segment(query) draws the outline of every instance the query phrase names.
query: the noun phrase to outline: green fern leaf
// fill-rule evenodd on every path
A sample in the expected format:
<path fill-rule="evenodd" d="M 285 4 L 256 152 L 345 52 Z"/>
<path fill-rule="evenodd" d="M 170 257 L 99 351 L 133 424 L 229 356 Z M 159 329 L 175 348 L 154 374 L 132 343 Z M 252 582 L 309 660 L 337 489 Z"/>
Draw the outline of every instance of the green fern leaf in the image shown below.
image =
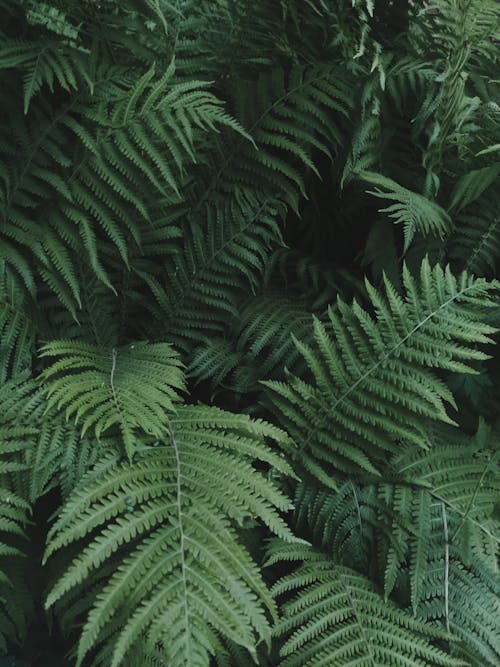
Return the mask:
<path fill-rule="evenodd" d="M 369 192 L 376 197 L 396 202 L 379 211 L 385 213 L 398 224 L 402 224 L 404 229 L 404 251 L 407 251 L 416 233 L 424 235 L 434 235 L 442 238 L 450 228 L 451 222 L 449 214 L 436 203 L 419 194 L 406 189 L 391 179 L 376 173 L 363 171 L 360 175 L 362 180 L 376 187 L 375 191 Z"/>
<path fill-rule="evenodd" d="M 405 296 L 401 297 L 386 278 L 383 296 L 367 282 L 366 286 L 375 316 L 371 315 L 355 302 L 350 307 L 340 300 L 329 312 L 329 329 L 315 319 L 314 326 L 315 349 L 297 341 L 298 348 L 307 363 L 313 382 L 290 375 L 286 383 L 269 381 L 265 383 L 278 412 L 296 442 L 300 443 L 302 464 L 319 475 L 318 461 L 344 472 L 361 471 L 378 474 L 387 452 L 395 452 L 402 447 L 426 447 L 425 420 L 451 422 L 445 406 L 454 404 L 453 396 L 431 369 L 440 368 L 456 372 L 474 372 L 467 362 L 486 357 L 476 346 L 490 342 L 495 329 L 482 321 L 480 310 L 494 305 L 487 295 L 497 284 L 463 274 L 455 279 L 449 268 L 433 267 L 424 259 L 418 281 L 405 267 L 403 277 Z M 328 474 L 321 473 L 323 481 L 328 483 Z"/>
<path fill-rule="evenodd" d="M 139 432 L 145 433 L 157 438 L 163 436 L 168 426 L 168 414 L 175 410 L 175 403 L 178 397 L 177 391 L 185 388 L 179 360 L 169 345 L 160 343 L 156 344 L 138 343 L 122 348 L 107 350 L 88 344 L 75 342 L 54 341 L 45 345 L 41 353 L 43 357 L 59 357 L 58 361 L 44 371 L 49 407 L 65 408 L 66 415 L 82 422 L 82 436 L 92 426 L 98 438 L 111 426 L 118 426 L 127 456 L 132 457 Z"/>
<path fill-rule="evenodd" d="M 410 665 L 458 667 L 466 663 L 451 657 L 431 642 L 446 635 L 430 625 L 415 619 L 391 603 L 387 603 L 378 593 L 371 582 L 349 568 L 340 565 L 306 546 L 298 547 L 294 555 L 285 550 L 281 551 L 279 543 L 271 547 L 269 563 L 299 559 L 301 563 L 294 572 L 280 579 L 273 589 L 274 596 L 294 596 L 283 604 L 283 618 L 276 628 L 276 634 L 285 638 L 280 665 L 284 667 L 299 667 L 306 664 L 311 667 L 343 667 L 348 664 L 364 667 L 385 667 L 389 664 L 399 667 Z"/>
<path fill-rule="evenodd" d="M 265 461 L 284 474 L 292 472 L 287 464 L 263 442 L 266 436 L 285 444 L 286 438 L 281 431 L 265 423 L 211 408 L 199 407 L 181 407 L 170 423 L 170 436 L 155 447 L 137 452 L 134 464 L 125 463 L 117 466 L 113 457 L 106 466 L 87 476 L 68 500 L 51 532 L 47 555 L 98 530 L 96 535 L 57 582 L 47 601 L 50 606 L 95 570 L 106 566 L 113 558 L 112 570 L 97 592 L 84 626 L 79 648 L 79 661 L 112 631 L 116 633 L 110 665 L 122 665 L 129 650 L 142 641 L 151 649 L 160 644 L 171 666 L 208 667 L 210 655 L 219 642 L 218 633 L 253 652 L 257 639 L 269 639 L 268 613 L 275 615 L 274 604 L 249 553 L 239 544 L 234 527 L 250 516 L 257 516 L 276 534 L 292 540 L 290 532 L 276 512 L 290 508 L 289 501 L 251 464 L 254 459 Z"/>

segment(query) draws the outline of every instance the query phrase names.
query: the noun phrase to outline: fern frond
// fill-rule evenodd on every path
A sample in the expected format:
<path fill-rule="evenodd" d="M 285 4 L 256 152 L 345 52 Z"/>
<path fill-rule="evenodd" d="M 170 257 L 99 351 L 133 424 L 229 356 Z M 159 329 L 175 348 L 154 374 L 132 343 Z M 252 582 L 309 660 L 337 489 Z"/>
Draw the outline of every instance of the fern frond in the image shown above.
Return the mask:
<path fill-rule="evenodd" d="M 500 162 L 493 165 L 470 171 L 458 180 L 451 194 L 450 208 L 458 213 L 480 197 L 485 190 L 494 183 L 500 173 Z"/>
<path fill-rule="evenodd" d="M 141 275 L 150 288 L 156 301 L 154 311 L 159 319 L 155 326 L 155 332 L 159 330 L 183 348 L 189 347 L 190 342 L 204 340 L 208 332 L 221 333 L 225 330 L 228 319 L 237 315 L 237 296 L 256 286 L 272 250 L 282 243 L 277 218 L 281 209 L 279 202 L 272 197 L 257 197 L 251 191 L 238 190 L 224 202 L 216 201 L 216 205 L 211 205 L 205 210 L 208 224 L 193 224 L 186 226 L 176 252 L 167 262 L 166 272 L 157 276 L 151 273 Z"/>
<path fill-rule="evenodd" d="M 282 605 L 283 618 L 276 628 L 276 634 L 284 637 L 282 667 L 319 666 L 343 667 L 348 664 L 370 667 L 421 665 L 458 667 L 467 664 L 451 657 L 431 642 L 436 639 L 444 638 L 445 634 L 428 624 L 414 618 L 391 603 L 385 602 L 371 582 L 351 569 L 338 564 L 307 546 L 298 547 L 294 560 L 300 560 L 301 564 L 291 573 L 280 579 L 273 589 L 274 596 L 294 595 Z M 271 551 L 271 563 L 281 558 L 279 542 Z M 282 555 L 289 560 L 287 552 Z"/>
<path fill-rule="evenodd" d="M 126 454 L 131 458 L 139 432 L 158 438 L 165 434 L 168 423 L 168 414 L 174 412 L 179 390 L 184 390 L 184 381 L 178 358 L 168 344 L 150 344 L 139 342 L 122 348 L 104 349 L 85 343 L 54 341 L 43 346 L 41 353 L 43 357 L 58 357 L 57 361 L 44 371 L 49 407 L 65 408 L 66 416 L 81 422 L 82 436 L 91 427 L 98 438 L 110 427 L 115 426 L 119 428 Z"/>
<path fill-rule="evenodd" d="M 360 175 L 361 179 L 371 185 L 377 187 L 375 191 L 368 192 L 378 198 L 396 202 L 379 211 L 386 214 L 397 224 L 402 224 L 404 231 L 404 252 L 408 249 L 416 233 L 426 236 L 433 235 L 443 237 L 450 228 L 451 221 L 447 212 L 436 203 L 417 193 L 403 187 L 391 179 L 378 173 L 362 171 Z"/>
<path fill-rule="evenodd" d="M 23 645 L 35 616 L 35 606 L 33 598 L 33 592 L 30 586 L 31 581 L 29 576 L 32 565 L 26 557 L 10 557 L 1 563 L 1 572 L 7 579 L 0 581 L 0 651 L 2 658 L 11 651 L 13 646 Z"/>
<path fill-rule="evenodd" d="M 309 153 L 314 149 L 330 157 L 332 145 L 338 145 L 341 139 L 332 117 L 332 112 L 343 115 L 348 115 L 350 107 L 349 91 L 344 78 L 336 77 L 335 66 L 305 68 L 297 66 L 291 69 L 288 80 L 281 69 L 260 75 L 255 89 L 246 83 L 239 88 L 236 99 L 238 117 L 256 144 L 258 151 L 254 151 L 248 146 L 238 161 L 242 181 L 253 180 L 259 173 L 275 186 L 276 192 L 282 193 L 295 209 L 298 191 L 305 195 L 303 179 L 299 169 L 309 169 L 318 173 Z"/>
<path fill-rule="evenodd" d="M 13 593 L 13 587 L 15 583 L 15 575 L 19 558 L 26 555 L 22 547 L 25 536 L 24 529 L 27 523 L 30 510 L 29 504 L 15 493 L 6 484 L 7 477 L 5 470 L 1 470 L 2 482 L 0 486 L 0 650 L 6 653 L 7 641 L 19 641 L 26 623 L 26 613 L 30 606 L 29 601 L 25 605 L 25 590 L 19 589 L 19 600 Z M 12 451 L 12 443 L 6 443 L 3 439 L 3 434 L 0 429 L 0 442 L 1 468 L 5 468 L 4 461 Z"/>
<path fill-rule="evenodd" d="M 498 581 L 498 573 L 489 571 L 479 564 L 466 567 L 452 553 L 447 557 L 444 547 L 428 564 L 422 583 L 422 601 L 417 610 L 418 615 L 425 619 L 445 623 L 460 641 L 454 648 L 454 653 L 475 667 L 494 667 L 498 662 L 500 655 L 499 628 L 500 604 L 499 606 L 500 588 Z"/>
<path fill-rule="evenodd" d="M 218 633 L 253 652 L 258 638 L 269 638 L 267 611 L 274 615 L 274 605 L 250 556 L 238 541 L 234 526 L 255 515 L 276 534 L 291 540 L 291 535 L 276 511 L 289 509 L 289 501 L 261 474 L 252 467 L 253 459 L 265 461 L 288 475 L 291 471 L 283 459 L 264 444 L 265 436 L 284 443 L 287 439 L 281 431 L 263 422 L 201 406 L 180 408 L 170 423 L 170 435 L 157 446 L 137 452 L 134 464 L 124 463 L 117 466 L 111 458 L 107 468 L 87 476 L 68 500 L 51 532 L 47 555 L 69 543 L 85 538 L 97 529 L 97 533 L 58 581 L 46 602 L 50 606 L 93 571 L 104 566 L 113 558 L 113 571 L 103 583 L 88 614 L 79 646 L 79 662 L 103 638 L 114 632 L 112 666 L 123 665 L 126 653 L 139 641 L 150 647 L 161 645 L 166 658 L 171 666 L 208 667 L 209 658 L 218 642 Z"/>
<path fill-rule="evenodd" d="M 57 487 L 65 498 L 84 475 L 108 449 L 112 450 L 116 447 L 115 443 L 104 439 L 98 442 L 91 438 L 82 438 L 80 429 L 74 424 L 69 424 L 62 414 L 53 409 L 47 410 L 46 393 L 38 382 L 29 382 L 21 375 L 18 379 L 4 383 L 0 396 L 2 411 L 0 418 L 0 475 L 7 475 L 12 487 L 18 495 L 32 504 L 53 489 Z"/>
<path fill-rule="evenodd" d="M 350 307 L 339 299 L 336 310 L 330 308 L 328 328 L 316 320 L 314 324 L 315 349 L 298 342 L 297 347 L 306 360 L 313 382 L 290 375 L 286 383 L 265 382 L 277 411 L 293 438 L 301 447 L 301 463 L 328 484 L 329 474 L 325 464 L 343 472 L 364 470 L 377 475 L 388 452 L 395 452 L 402 447 L 426 447 L 425 420 L 452 422 L 446 411 L 446 404 L 454 406 L 453 396 L 432 369 L 444 369 L 455 372 L 473 372 L 469 362 L 486 357 L 476 346 L 490 342 L 495 329 L 482 321 L 481 311 L 494 305 L 487 295 L 497 284 L 463 274 L 455 278 L 449 268 L 433 267 L 424 259 L 419 279 L 415 279 L 405 266 L 403 276 L 405 296 L 400 296 L 386 278 L 384 295 L 366 281 L 366 285 L 374 316 L 355 302 Z"/>
<path fill-rule="evenodd" d="M 396 588 L 399 599 L 411 603 L 414 614 L 439 622 L 454 633 L 459 641 L 453 644 L 453 652 L 468 659 L 475 653 L 474 665 L 495 663 L 494 656 L 499 647 L 496 638 L 496 604 L 491 591 L 496 587 L 499 544 L 498 533 L 499 525 L 494 510 L 500 493 L 496 457 L 488 431 L 483 425 L 473 439 L 463 436 L 448 425 L 429 431 L 429 451 L 410 451 L 393 457 L 385 474 L 386 480 L 377 484 L 363 484 L 345 481 L 336 492 L 319 488 L 313 484 L 300 485 L 296 500 L 296 519 L 299 530 L 307 527 L 317 543 L 337 561 L 371 574 L 384 581 L 384 593 L 386 597 Z M 470 606 L 463 605 L 463 589 L 471 585 L 471 594 L 479 603 L 469 616 Z M 485 569 L 484 582 L 480 581 L 475 568 Z M 478 591 L 484 587 L 484 598 Z M 374 567 L 378 561 L 380 572 Z"/>
<path fill-rule="evenodd" d="M 450 206 L 451 210 L 455 212 L 456 229 L 450 240 L 450 254 L 452 258 L 459 261 L 467 270 L 480 275 L 491 273 L 495 268 L 496 263 L 500 255 L 500 217 L 498 211 L 500 203 L 500 198 L 491 179 L 498 172 L 498 168 L 494 165 L 468 173 L 458 181 L 452 195 Z"/>
<path fill-rule="evenodd" d="M 227 324 L 225 338 L 207 337 L 192 355 L 187 373 L 197 381 L 209 380 L 214 393 L 224 389 L 241 396 L 260 389 L 258 383 L 264 379 L 281 377 L 284 367 L 297 372 L 302 359 L 292 340 L 290 333 L 305 341 L 310 337 L 313 313 L 324 319 L 327 305 L 338 291 L 337 282 L 341 279 L 334 272 L 297 252 L 283 248 L 275 252 L 268 260 L 262 286 L 255 292 L 245 298 L 241 297 L 237 314 Z"/>
<path fill-rule="evenodd" d="M 78 90 L 81 82 L 85 82 L 88 88 L 92 89 L 92 81 L 89 75 L 88 54 L 76 48 L 66 48 L 60 41 L 52 42 L 44 40 L 40 43 L 4 43 L 0 51 L 0 69 L 18 68 L 23 72 L 24 113 L 27 114 L 32 100 L 45 83 L 53 93 L 55 82 L 68 93 Z"/>
<path fill-rule="evenodd" d="M 129 263 L 131 251 L 140 251 L 142 229 L 164 214 L 167 205 L 180 201 L 181 182 L 185 179 L 185 166 L 198 160 L 197 152 L 201 137 L 224 127 L 245 135 L 244 131 L 225 111 L 220 101 L 207 90 L 208 83 L 201 81 L 175 81 L 173 65 L 158 77 L 152 64 L 142 76 L 123 78 L 123 73 L 103 65 L 97 74 L 94 95 L 89 99 L 81 90 L 55 113 L 47 112 L 47 105 L 41 106 L 24 121 L 13 116 L 6 142 L 6 163 L 2 165 L 3 185 L 0 198 L 4 222 L 3 233 L 7 243 L 1 255 L 21 276 L 29 288 L 34 291 L 35 276 L 26 255 L 36 259 L 37 272 L 72 313 L 81 302 L 73 254 L 86 254 L 97 277 L 110 287 L 108 272 L 103 264 L 102 235 L 117 248 L 124 263 Z M 41 217 L 42 224 L 34 223 L 33 216 Z"/>

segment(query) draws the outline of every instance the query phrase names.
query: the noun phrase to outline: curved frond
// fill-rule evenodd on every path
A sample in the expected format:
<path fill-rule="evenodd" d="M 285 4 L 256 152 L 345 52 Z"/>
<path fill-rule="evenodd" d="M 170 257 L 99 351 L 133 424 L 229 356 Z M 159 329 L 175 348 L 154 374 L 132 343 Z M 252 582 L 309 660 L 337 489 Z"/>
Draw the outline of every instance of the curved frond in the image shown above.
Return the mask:
<path fill-rule="evenodd" d="M 411 191 L 403 187 L 388 177 L 372 172 L 363 171 L 359 174 L 361 179 L 377 189 L 368 193 L 376 197 L 394 202 L 387 207 L 379 210 L 382 213 L 386 213 L 397 224 L 402 224 L 404 231 L 404 251 L 408 249 L 416 233 L 426 236 L 431 234 L 442 238 L 451 227 L 451 220 L 448 213 L 436 203 L 420 194 Z"/>

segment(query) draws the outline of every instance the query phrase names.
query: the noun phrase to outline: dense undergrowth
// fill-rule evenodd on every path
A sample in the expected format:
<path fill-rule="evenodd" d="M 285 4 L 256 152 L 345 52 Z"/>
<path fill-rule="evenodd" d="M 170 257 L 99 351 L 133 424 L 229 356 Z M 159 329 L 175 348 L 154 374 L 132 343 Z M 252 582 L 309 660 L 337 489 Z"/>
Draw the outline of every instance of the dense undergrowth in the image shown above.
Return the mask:
<path fill-rule="evenodd" d="M 498 4 L 493 0 L 436 0 L 430 3 L 369 0 L 0 0 L 0 212 L 0 644 L 2 665 L 65 665 L 194 667 L 495 666 L 500 662 L 498 549 L 499 533 L 499 300 L 497 276 L 500 247 L 498 60 Z"/>

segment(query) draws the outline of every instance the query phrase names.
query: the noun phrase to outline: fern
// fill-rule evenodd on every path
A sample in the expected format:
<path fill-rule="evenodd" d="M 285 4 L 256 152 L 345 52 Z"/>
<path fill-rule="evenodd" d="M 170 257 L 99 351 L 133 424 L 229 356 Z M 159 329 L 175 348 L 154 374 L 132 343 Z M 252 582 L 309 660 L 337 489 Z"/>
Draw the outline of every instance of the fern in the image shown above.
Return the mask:
<path fill-rule="evenodd" d="M 364 470 L 376 475 L 387 453 L 409 446 L 426 447 L 424 421 L 428 419 L 451 422 L 445 408 L 446 403 L 453 406 L 453 398 L 439 378 L 426 369 L 440 368 L 456 372 L 472 371 L 467 361 L 485 358 L 483 353 L 471 345 L 489 342 L 494 329 L 480 320 L 477 309 L 493 305 L 485 295 L 495 285 L 462 274 L 457 280 L 449 269 L 432 268 L 426 259 L 422 264 L 418 282 L 405 267 L 403 277 L 406 295 L 404 299 L 385 281 L 385 295 L 381 295 L 367 282 L 367 288 L 375 318 L 354 302 L 351 308 L 339 300 L 337 311 L 330 309 L 330 330 L 315 320 L 314 335 L 317 351 L 297 341 L 297 346 L 307 363 L 315 384 L 290 375 L 287 383 L 267 382 L 273 401 L 302 450 L 304 465 L 324 482 L 331 483 L 327 470 L 320 467 L 327 464 L 340 471 Z"/>
<path fill-rule="evenodd" d="M 0 652 L 17 663 L 64 662 L 98 666 L 241 667 L 248 665 L 498 665 L 498 479 L 499 357 L 494 342 L 499 320 L 497 271 L 500 246 L 498 219 L 498 4 L 492 0 L 436 0 L 432 4 L 362 0 L 119 0 L 0 0 L 0 522 L 3 526 L 0 592 Z M 269 538 L 274 536 L 269 568 L 263 569 Z"/>
<path fill-rule="evenodd" d="M 190 341 L 203 339 L 208 331 L 222 332 L 229 317 L 236 315 L 236 297 L 247 289 L 255 286 L 272 248 L 281 243 L 276 217 L 279 213 L 279 202 L 270 198 L 257 199 L 250 193 L 236 190 L 234 202 L 230 200 L 223 210 L 211 207 L 206 210 L 207 218 L 211 223 L 205 231 L 202 226 L 194 225 L 184 231 L 180 246 L 167 265 L 166 270 L 157 276 L 151 273 L 141 274 L 149 286 L 155 299 L 153 306 L 159 320 L 155 325 L 155 330 L 164 331 L 166 336 L 176 341 L 180 347 L 188 347 Z"/>
<path fill-rule="evenodd" d="M 500 221 L 497 215 L 497 209 L 484 202 L 484 214 L 480 216 L 465 214 L 461 216 L 459 221 L 463 226 L 455 238 L 451 251 L 454 257 L 463 259 L 467 251 L 469 253 L 465 262 L 466 270 L 482 273 L 489 273 L 495 268 L 500 252 L 500 238 L 499 229 Z"/>
<path fill-rule="evenodd" d="M 500 164 L 493 164 L 495 165 L 485 167 L 470 172 L 461 178 L 457 183 L 453 191 L 450 204 L 450 208 L 459 212 L 473 202 L 477 200 L 480 196 L 495 180 L 500 172 Z"/>
<path fill-rule="evenodd" d="M 479 590 L 482 585 L 475 568 L 495 571 L 498 554 L 498 522 L 494 513 L 499 491 L 495 465 L 496 457 L 487 428 L 481 427 L 474 439 L 457 438 L 452 428 L 445 425 L 429 433 L 429 451 L 400 454 L 390 461 L 382 482 L 365 484 L 345 481 L 336 492 L 303 484 L 298 490 L 296 519 L 298 528 L 307 527 L 316 540 L 336 561 L 350 565 L 367 574 L 379 563 L 386 598 L 396 588 L 400 597 L 410 602 L 414 613 L 425 618 L 442 621 L 444 628 L 451 629 L 461 639 L 453 648 L 462 656 L 479 652 L 483 658 L 475 658 L 477 664 L 484 660 L 493 665 L 498 648 L 495 638 L 495 601 L 487 587 L 494 584 L 493 579 L 487 584 L 482 598 Z M 461 608 L 459 586 L 470 585 L 478 589 L 474 594 L 483 601 L 471 616 Z M 479 622 L 484 631 L 478 633 L 477 616 L 480 612 L 483 620 Z"/>
<path fill-rule="evenodd" d="M 19 560 L 26 556 L 26 548 L 25 529 L 30 511 L 30 505 L 19 495 L 14 491 L 9 481 L 9 476 L 21 467 L 13 460 L 13 456 L 22 449 L 23 430 L 18 428 L 15 432 L 6 433 L 0 426 L 0 650 L 6 652 L 8 642 L 15 642 L 21 639 L 26 629 L 26 613 L 30 603 L 29 599 L 25 609 L 22 603 L 26 598 L 26 592 L 21 585 L 17 587 L 16 574 L 19 568 Z M 14 586 L 18 589 L 20 598 L 18 601 L 14 592 Z"/>
<path fill-rule="evenodd" d="M 116 424 L 119 428 L 126 454 L 131 457 L 134 450 L 138 431 L 159 439 L 165 432 L 168 425 L 168 413 L 174 411 L 174 404 L 178 396 L 177 391 L 185 387 L 178 359 L 168 344 L 156 344 L 138 343 L 122 348 L 103 350 L 88 344 L 67 341 L 47 344 L 42 351 L 43 356 L 60 357 L 52 366 L 46 369 L 44 377 L 48 390 L 48 406 L 66 407 L 66 417 L 74 416 L 77 421 L 82 420 L 82 435 L 92 426 L 98 438 L 105 431 Z"/>
<path fill-rule="evenodd" d="M 98 253 L 97 238 L 102 231 L 117 248 L 124 262 L 128 262 L 127 238 L 140 245 L 142 221 L 152 219 L 154 205 L 158 211 L 157 197 L 164 203 L 178 200 L 178 185 L 185 162 L 194 159 L 194 139 L 197 134 L 222 124 L 239 130 L 239 126 L 224 112 L 218 100 L 204 89 L 207 83 L 195 82 L 171 84 L 174 69 L 170 66 L 163 75 L 153 80 L 154 65 L 123 92 L 120 78 L 113 87 L 113 72 L 103 71 L 96 83 L 94 103 L 78 107 L 83 94 L 77 96 L 54 118 L 39 114 L 34 125 L 17 123 L 21 140 L 27 145 L 21 162 L 13 167 L 4 184 L 3 209 L 7 236 L 14 240 L 12 250 L 3 256 L 18 270 L 23 269 L 23 281 L 33 290 L 34 277 L 22 254 L 26 249 L 40 259 L 42 277 L 70 310 L 81 299 L 70 252 L 78 249 L 87 255 L 96 275 L 109 285 L 109 279 Z M 39 210 L 53 199 L 58 203 L 51 210 L 50 223 L 36 230 L 30 220 L 33 210 Z M 147 203 L 139 193 L 144 183 L 153 189 Z M 67 180 L 63 174 L 70 167 L 72 176 Z M 161 144 L 169 147 L 165 153 L 160 150 Z"/>
<path fill-rule="evenodd" d="M 32 307 L 24 292 L 3 262 L 0 266 L 0 334 L 1 338 L 0 351 L 0 381 L 5 382 L 8 377 L 17 375 L 30 368 L 34 344 L 33 317 Z"/>
<path fill-rule="evenodd" d="M 304 338 L 310 334 L 312 312 L 323 316 L 329 299 L 335 292 L 335 276 L 323 267 L 284 248 L 273 255 L 266 270 L 265 283 L 259 293 L 253 294 L 240 304 L 240 308 L 226 331 L 226 338 L 207 338 L 195 351 L 188 369 L 189 374 L 198 381 L 210 380 L 214 391 L 225 389 L 242 394 L 259 390 L 258 382 L 263 379 L 279 375 L 283 367 L 296 368 L 301 359 L 290 334 Z"/>
<path fill-rule="evenodd" d="M 98 593 L 88 614 L 79 647 L 79 663 L 100 639 L 114 632 L 112 665 L 122 664 L 128 650 L 138 642 L 144 641 L 152 648 L 160 642 L 171 665 L 208 665 L 208 656 L 217 644 L 217 632 L 254 652 L 256 640 L 270 637 L 265 609 L 274 614 L 274 605 L 249 555 L 239 543 L 233 525 L 256 513 L 276 535 L 290 537 L 289 531 L 275 511 L 289 508 L 288 500 L 252 468 L 251 461 L 256 458 L 269 463 L 284 473 L 290 473 L 288 465 L 268 449 L 263 440 L 266 435 L 280 442 L 285 437 L 279 430 L 260 422 L 201 406 L 180 408 L 169 424 L 169 435 L 159 445 L 138 451 L 134 463 L 117 465 L 111 457 L 106 468 L 88 476 L 69 499 L 51 533 L 47 555 L 67 544 L 84 538 L 96 528 L 100 532 L 83 550 L 55 586 L 48 599 L 49 606 L 111 557 L 119 564 Z M 122 549 L 133 540 L 131 552 Z"/>
<path fill-rule="evenodd" d="M 461 641 L 454 648 L 454 652 L 469 664 L 494 666 L 498 661 L 500 650 L 498 639 L 498 618 L 499 614 L 498 603 L 499 591 L 496 583 L 497 577 L 480 564 L 466 567 L 454 555 L 451 550 L 448 556 L 445 548 L 428 563 L 425 576 L 422 582 L 423 600 L 418 610 L 419 615 L 428 620 L 439 620 L 445 623 Z"/>
<path fill-rule="evenodd" d="M 328 144 L 339 142 L 336 130 L 327 113 L 334 111 L 347 115 L 349 108 L 349 98 L 346 87 L 335 80 L 335 70 L 330 67 L 306 70 L 297 66 L 291 70 L 288 82 L 282 71 L 276 70 L 259 78 L 254 95 L 247 95 L 252 89 L 246 86 L 237 92 L 238 116 L 259 148 L 259 152 L 249 156 L 251 160 L 245 168 L 253 174 L 262 169 L 278 188 L 289 195 L 293 204 L 295 197 L 287 182 L 304 192 L 303 182 L 299 171 L 292 166 L 296 162 L 315 171 L 315 167 L 307 152 L 313 147 L 329 156 Z M 291 157 L 286 160 L 275 153 L 276 149 Z M 269 90 L 273 97 L 269 98 Z"/>
<path fill-rule="evenodd" d="M 364 181 L 377 188 L 369 193 L 379 198 L 396 202 L 379 212 L 388 213 L 389 217 L 394 220 L 396 224 L 402 224 L 404 229 L 404 251 L 407 251 L 416 233 L 425 235 L 434 234 L 442 238 L 449 229 L 450 225 L 450 219 L 447 213 L 438 205 L 419 194 L 406 189 L 387 177 L 371 172 L 363 172 L 359 175 Z"/>
<path fill-rule="evenodd" d="M 283 619 L 277 628 L 277 633 L 284 636 L 286 641 L 281 651 L 283 659 L 279 664 L 289 667 L 307 664 L 313 666 L 325 665 L 340 666 L 349 662 L 361 665 L 433 665 L 463 665 L 467 664 L 449 657 L 445 652 L 429 643 L 434 639 L 446 637 L 443 633 L 420 621 L 416 620 L 395 606 L 384 602 L 371 583 L 354 571 L 340 565 L 305 546 L 296 547 L 291 550 L 283 548 L 279 543 L 272 548 L 269 563 L 280 559 L 303 562 L 294 572 L 282 578 L 274 587 L 273 593 L 277 596 L 293 593 L 293 598 L 283 604 Z"/>
<path fill-rule="evenodd" d="M 0 52 L 0 69 L 22 66 L 26 70 L 23 78 L 24 106 L 24 113 L 27 114 L 32 100 L 45 83 L 53 93 L 55 81 L 63 89 L 69 93 L 79 89 L 79 81 L 83 81 L 91 90 L 93 84 L 88 72 L 87 55 L 75 49 L 62 50 L 60 44 L 43 42 L 42 44 L 4 44 Z"/>

